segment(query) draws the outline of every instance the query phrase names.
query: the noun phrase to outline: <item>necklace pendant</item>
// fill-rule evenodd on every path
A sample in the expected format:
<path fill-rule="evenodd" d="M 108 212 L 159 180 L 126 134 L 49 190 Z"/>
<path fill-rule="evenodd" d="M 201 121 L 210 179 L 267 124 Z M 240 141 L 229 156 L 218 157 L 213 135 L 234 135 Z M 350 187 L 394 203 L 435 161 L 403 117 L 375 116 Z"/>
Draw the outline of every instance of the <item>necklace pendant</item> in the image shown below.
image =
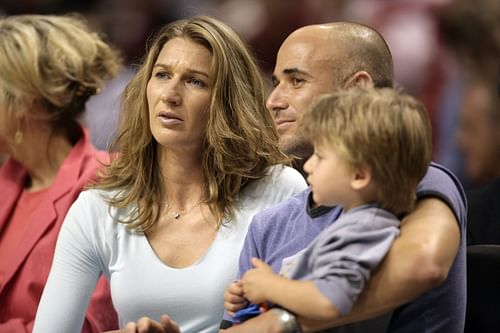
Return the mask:
<path fill-rule="evenodd" d="M 172 212 L 172 215 L 174 219 L 178 219 L 180 217 L 180 213 L 176 212 Z"/>

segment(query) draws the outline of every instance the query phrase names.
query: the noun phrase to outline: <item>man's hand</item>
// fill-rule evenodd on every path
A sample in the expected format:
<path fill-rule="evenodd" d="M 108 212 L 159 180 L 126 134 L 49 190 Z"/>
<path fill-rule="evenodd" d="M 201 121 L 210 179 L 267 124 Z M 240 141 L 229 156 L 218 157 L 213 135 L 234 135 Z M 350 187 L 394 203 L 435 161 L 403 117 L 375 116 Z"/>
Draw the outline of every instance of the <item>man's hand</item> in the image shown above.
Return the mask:
<path fill-rule="evenodd" d="M 270 266 L 264 262 L 256 258 L 252 258 L 252 264 L 255 268 L 248 271 L 244 275 L 242 279 L 243 289 L 245 297 L 253 303 L 257 304 L 265 302 L 269 299 L 268 291 L 271 286 L 272 281 L 279 276 L 275 274 Z"/>
<path fill-rule="evenodd" d="M 248 302 L 244 296 L 242 282 L 239 280 L 231 283 L 226 290 L 224 294 L 224 306 L 227 312 L 230 316 L 234 316 L 234 315 L 238 310 L 242 309 L 248 305 Z"/>

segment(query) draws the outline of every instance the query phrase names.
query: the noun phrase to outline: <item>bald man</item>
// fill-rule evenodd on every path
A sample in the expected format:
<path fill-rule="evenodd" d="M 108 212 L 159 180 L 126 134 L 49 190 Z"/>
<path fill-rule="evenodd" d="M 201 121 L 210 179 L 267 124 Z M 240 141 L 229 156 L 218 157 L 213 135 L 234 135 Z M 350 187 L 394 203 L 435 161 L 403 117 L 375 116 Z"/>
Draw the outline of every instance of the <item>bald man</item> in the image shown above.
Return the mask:
<path fill-rule="evenodd" d="M 451 333 L 463 331 L 465 310 L 465 199 L 460 183 L 449 171 L 433 163 L 418 188 L 416 209 L 401 222 L 401 235 L 394 243 L 386 258 L 370 279 L 350 314 L 340 319 L 315 321 L 307 318 L 296 318 L 284 309 L 273 309 L 243 323 L 231 327 L 231 317 L 226 314 L 220 328 L 228 332 L 296 332 L 299 323 L 305 333 L 356 322 L 390 313 L 393 317 L 381 317 L 390 320 L 373 320 L 338 328 L 339 332 L 443 332 Z M 306 26 L 295 31 L 284 41 L 278 53 L 273 78 L 274 88 L 267 101 L 268 108 L 274 115 L 282 149 L 297 156 L 297 169 L 311 155 L 310 144 L 297 135 L 297 121 L 302 113 L 313 105 L 320 95 L 336 90 L 359 86 L 391 87 L 393 83 L 392 56 L 382 36 L 370 27 L 351 23 L 333 23 L 335 24 Z M 252 267 L 250 258 L 257 257 L 267 262 L 278 273 L 282 263 L 302 250 L 325 228 L 335 221 L 341 213 L 341 207 L 316 207 L 308 190 L 307 190 L 277 206 L 256 215 L 250 226 L 240 258 L 239 276 Z M 233 283 L 225 293 L 225 308 L 231 313 L 245 305 L 241 284 Z"/>
<path fill-rule="evenodd" d="M 388 47 L 379 33 L 362 25 L 343 23 L 332 23 L 334 24 L 306 26 L 293 32 L 283 43 L 278 52 L 276 64 L 272 80 L 274 87 L 267 101 L 267 107 L 275 115 L 275 122 L 280 138 L 281 149 L 297 157 L 300 164 L 311 155 L 311 145 L 297 135 L 296 131 L 298 118 L 307 109 L 311 107 L 319 96 L 339 89 L 357 86 L 393 87 L 393 70 L 392 57 Z"/>

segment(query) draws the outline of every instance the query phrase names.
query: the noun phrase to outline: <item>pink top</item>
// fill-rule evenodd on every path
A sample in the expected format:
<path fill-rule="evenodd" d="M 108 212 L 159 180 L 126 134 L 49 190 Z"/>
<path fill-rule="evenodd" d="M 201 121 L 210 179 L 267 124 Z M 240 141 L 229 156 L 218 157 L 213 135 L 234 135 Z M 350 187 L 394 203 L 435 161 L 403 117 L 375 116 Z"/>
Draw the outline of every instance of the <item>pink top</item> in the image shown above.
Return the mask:
<path fill-rule="evenodd" d="M 39 192 L 28 193 L 23 189 L 29 175 L 21 164 L 9 158 L 0 168 L 0 301 L 0 332 L 19 333 L 31 332 L 39 301 L 49 273 L 60 228 L 70 207 L 88 183 L 96 177 L 96 171 L 101 165 L 98 161 L 109 161 L 108 153 L 96 151 L 90 143 L 87 131 L 82 129 L 83 134 L 64 161 L 50 187 Z M 94 333 L 118 328 L 117 316 L 111 301 L 109 287 L 106 279 L 100 279 L 92 298 L 85 319 L 83 333 Z"/>
<path fill-rule="evenodd" d="M 24 190 L 21 195 L 13 212 L 12 217 L 3 230 L 0 231 L 0 258 L 3 258 L 0 262 L 0 284 L 4 283 L 5 272 L 9 271 L 11 254 L 19 249 L 19 245 L 24 237 L 25 233 L 29 226 L 32 220 L 31 215 L 42 199 L 48 190 L 47 188 L 36 192 L 31 192 Z"/>

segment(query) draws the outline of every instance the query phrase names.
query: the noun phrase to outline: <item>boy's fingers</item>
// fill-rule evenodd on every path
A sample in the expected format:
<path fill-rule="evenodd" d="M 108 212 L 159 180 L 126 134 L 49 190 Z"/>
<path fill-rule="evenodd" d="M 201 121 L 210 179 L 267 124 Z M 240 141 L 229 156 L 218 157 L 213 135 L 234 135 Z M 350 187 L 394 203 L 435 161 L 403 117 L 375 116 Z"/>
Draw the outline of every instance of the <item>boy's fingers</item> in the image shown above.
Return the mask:
<path fill-rule="evenodd" d="M 252 265 L 257 268 L 258 267 L 262 266 L 265 263 L 259 259 L 254 257 L 254 258 L 251 259 Z"/>

